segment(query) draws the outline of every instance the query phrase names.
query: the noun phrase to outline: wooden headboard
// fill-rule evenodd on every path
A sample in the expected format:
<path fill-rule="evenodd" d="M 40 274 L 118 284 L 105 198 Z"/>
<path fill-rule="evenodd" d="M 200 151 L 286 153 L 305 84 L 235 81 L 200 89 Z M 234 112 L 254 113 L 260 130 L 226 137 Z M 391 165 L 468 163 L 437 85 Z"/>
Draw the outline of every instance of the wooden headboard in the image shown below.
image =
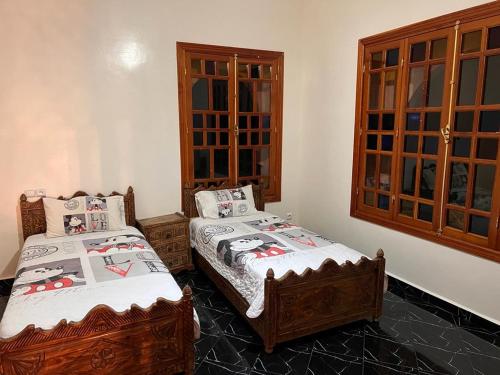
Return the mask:
<path fill-rule="evenodd" d="M 184 215 L 189 218 L 194 218 L 199 216 L 198 213 L 195 200 L 195 194 L 200 191 L 211 191 L 223 189 L 229 189 L 233 188 L 242 187 L 241 185 L 230 185 L 225 183 L 218 186 L 212 186 L 208 187 L 200 186 L 196 188 L 184 188 L 183 193 L 184 211 Z M 265 206 L 263 190 L 259 185 L 252 185 L 253 192 L 256 209 L 260 211 L 264 211 L 264 204 Z"/>
<path fill-rule="evenodd" d="M 20 206 L 23 235 L 24 239 L 32 235 L 46 232 L 46 221 L 44 207 L 42 198 L 32 202 L 28 201 L 26 195 L 22 194 L 20 198 Z M 128 226 L 135 226 L 135 204 L 133 188 L 129 187 L 126 194 L 121 194 L 113 191 L 110 196 L 119 195 L 123 195 L 124 199 L 124 206 L 126 222 Z M 68 200 L 76 197 L 90 195 L 82 191 L 78 191 L 68 198 L 61 196 L 57 198 L 61 200 Z M 99 193 L 95 196 L 102 197 L 105 195 Z"/>

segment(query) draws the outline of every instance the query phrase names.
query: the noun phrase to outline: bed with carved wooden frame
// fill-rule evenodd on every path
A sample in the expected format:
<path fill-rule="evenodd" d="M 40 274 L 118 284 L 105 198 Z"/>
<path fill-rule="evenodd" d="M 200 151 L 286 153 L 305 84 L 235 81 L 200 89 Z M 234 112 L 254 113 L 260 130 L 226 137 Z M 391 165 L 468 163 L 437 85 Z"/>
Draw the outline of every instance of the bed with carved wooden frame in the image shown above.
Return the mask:
<path fill-rule="evenodd" d="M 183 373 L 192 374 L 194 365 L 193 332 L 193 311 L 190 288 L 186 286 L 183 290 L 183 298 L 179 301 L 175 302 L 160 298 L 146 310 L 134 304 L 129 310 L 119 313 L 105 305 L 97 305 L 79 322 L 67 322 L 63 320 L 53 329 L 44 330 L 30 325 L 14 337 L 7 339 L 0 339 L 0 373 L 4 375 L 35 374 L 39 375 L 68 374 L 168 374 Z M 24 194 L 20 197 L 20 207 L 24 240 L 31 235 L 46 232 L 45 214 L 42 199 L 30 203 Z M 135 226 L 134 190 L 130 187 L 124 196 L 126 223 L 130 226 Z M 84 192 L 78 191 L 70 198 L 88 195 Z M 110 195 L 119 195 L 114 192 Z"/>
<path fill-rule="evenodd" d="M 194 251 L 195 262 L 206 274 L 260 336 L 263 340 L 266 352 L 271 353 L 276 344 L 362 319 L 377 320 L 382 314 L 385 262 L 383 251 L 380 249 L 373 260 L 363 257 L 355 264 L 349 261 L 341 265 L 330 259 L 325 260 L 317 270 L 308 269 L 299 275 L 292 271 L 287 272 L 282 278 L 275 279 L 272 269 L 268 269 L 265 284 L 264 310 L 258 318 L 250 318 L 245 315 L 250 305 L 229 282 L 215 270 L 206 259 Z M 215 187 L 185 188 L 183 193 L 184 203 L 184 214 L 191 218 L 198 217 L 194 194 L 200 191 L 236 187 L 227 185 Z M 253 185 L 254 198 L 257 210 L 264 211 L 264 199 L 262 189 L 257 185 Z"/>

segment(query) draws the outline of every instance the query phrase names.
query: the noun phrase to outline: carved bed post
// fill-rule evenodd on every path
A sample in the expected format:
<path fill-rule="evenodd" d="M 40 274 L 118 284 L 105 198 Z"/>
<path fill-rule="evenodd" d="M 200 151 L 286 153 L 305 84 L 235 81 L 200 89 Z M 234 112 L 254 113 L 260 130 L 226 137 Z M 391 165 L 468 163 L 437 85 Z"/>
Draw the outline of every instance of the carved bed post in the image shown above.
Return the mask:
<path fill-rule="evenodd" d="M 378 265 L 377 270 L 376 296 L 376 305 L 375 310 L 373 316 L 373 321 L 378 321 L 378 319 L 382 314 L 382 310 L 384 290 L 385 266 L 385 262 L 384 253 L 382 249 L 378 249 L 376 259 Z"/>
<path fill-rule="evenodd" d="M 185 364 L 184 368 L 185 370 L 184 374 L 189 375 L 193 374 L 194 368 L 194 354 L 193 337 L 194 327 L 193 318 L 192 295 L 192 290 L 187 284 L 182 291 L 183 295 L 182 299 L 183 303 L 184 337 L 184 358 Z"/>
<path fill-rule="evenodd" d="M 264 299 L 265 303 L 264 307 L 264 311 L 266 315 L 265 321 L 266 325 L 264 341 L 265 349 L 266 353 L 272 353 L 275 344 L 277 335 L 277 330 L 276 326 L 278 317 L 277 316 L 276 305 L 277 307 L 276 282 L 274 275 L 274 271 L 270 268 L 269 268 L 266 275 L 265 286 L 265 295 Z"/>

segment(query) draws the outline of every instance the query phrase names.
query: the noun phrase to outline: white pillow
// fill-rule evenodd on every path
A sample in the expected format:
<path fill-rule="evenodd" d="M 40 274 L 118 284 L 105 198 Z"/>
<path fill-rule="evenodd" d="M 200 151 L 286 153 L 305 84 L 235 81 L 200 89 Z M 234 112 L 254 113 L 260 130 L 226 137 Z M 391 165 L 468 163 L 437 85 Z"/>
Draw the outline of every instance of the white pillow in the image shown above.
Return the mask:
<path fill-rule="evenodd" d="M 252 185 L 248 185 L 241 188 L 207 191 L 201 191 L 195 194 L 196 205 L 199 215 L 203 218 L 219 218 L 243 216 L 253 214 L 257 212 L 255 205 L 253 194 Z"/>
<path fill-rule="evenodd" d="M 87 196 L 77 197 L 67 200 L 61 200 L 53 198 L 43 198 L 47 227 L 46 237 L 54 237 L 78 234 L 97 231 L 120 230 L 126 228 L 123 196 L 116 195 L 107 197 L 97 197 Z"/>

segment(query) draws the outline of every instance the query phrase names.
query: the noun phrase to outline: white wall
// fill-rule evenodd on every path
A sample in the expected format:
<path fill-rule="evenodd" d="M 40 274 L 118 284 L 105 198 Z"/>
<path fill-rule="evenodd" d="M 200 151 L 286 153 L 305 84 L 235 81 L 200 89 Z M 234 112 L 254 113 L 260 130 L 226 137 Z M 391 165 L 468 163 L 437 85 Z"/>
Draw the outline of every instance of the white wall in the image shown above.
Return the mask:
<path fill-rule="evenodd" d="M 123 191 L 131 184 L 135 189 L 138 218 L 163 214 L 180 209 L 180 164 L 176 54 L 176 41 L 182 41 L 283 51 L 285 55 L 284 121 L 286 128 L 284 134 L 282 203 L 271 205 L 271 209 L 279 213 L 287 211 L 297 212 L 298 177 L 296 173 L 299 123 L 300 46 L 296 44 L 300 27 L 301 1 L 280 0 L 276 1 L 255 0 L 251 3 L 226 0 L 199 1 L 85 0 L 76 1 L 58 0 L 0 1 L 0 152 L 2 187 L 0 197 L 0 278 L 13 277 L 20 244 L 18 202 L 19 195 L 26 189 L 46 187 L 48 195 L 70 194 L 79 189 L 107 193 L 114 189 Z"/>
<path fill-rule="evenodd" d="M 350 185 L 353 141 L 357 43 L 359 38 L 478 4 L 483 1 L 461 0 L 380 1 L 260 0 L 249 2 L 226 0 L 198 1 L 82 0 L 78 1 L 56 0 L 0 1 L 0 43 L 2 50 L 0 65 L 0 170 L 3 181 L 0 197 L 0 278 L 13 276 L 20 246 L 17 198 L 25 189 L 46 188 L 49 195 L 69 194 L 78 189 L 104 193 L 132 185 L 136 190 L 137 217 L 145 217 L 180 210 L 180 172 L 175 41 L 183 41 L 285 51 L 283 178 L 282 203 L 267 206 L 280 215 L 290 210 L 301 223 L 371 255 L 381 246 L 386 252 L 389 271 L 406 280 L 486 316 L 500 320 L 500 274 L 498 264 L 349 217 Z"/>
<path fill-rule="evenodd" d="M 376 1 L 367 0 L 347 1 L 310 0 L 304 14 L 303 52 L 304 56 L 302 101 L 304 107 L 302 113 L 303 154 L 301 172 L 300 214 L 301 222 L 348 245 L 373 256 L 378 248 L 383 248 L 386 254 L 388 271 L 436 295 L 441 296 L 478 313 L 500 321 L 500 268 L 499 264 L 353 218 L 349 217 L 351 182 L 352 154 L 354 128 L 356 67 L 357 63 L 357 41 L 361 38 L 419 21 L 483 3 L 483 1 L 463 0 L 431 0 L 409 1 L 394 0 Z"/>

